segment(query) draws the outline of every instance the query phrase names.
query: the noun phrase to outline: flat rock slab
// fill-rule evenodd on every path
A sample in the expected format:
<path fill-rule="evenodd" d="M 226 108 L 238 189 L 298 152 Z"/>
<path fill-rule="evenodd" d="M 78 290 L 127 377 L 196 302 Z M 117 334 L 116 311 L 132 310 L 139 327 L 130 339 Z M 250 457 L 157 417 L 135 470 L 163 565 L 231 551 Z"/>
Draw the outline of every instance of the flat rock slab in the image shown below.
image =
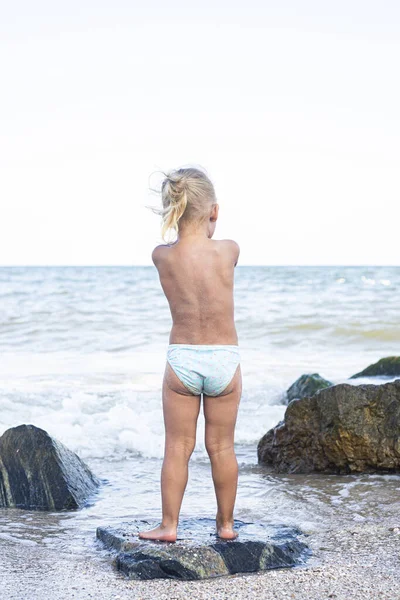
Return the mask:
<path fill-rule="evenodd" d="M 260 523 L 251 523 L 235 520 L 234 527 L 240 535 L 234 540 L 225 541 L 218 538 L 215 532 L 215 519 L 205 518 L 183 519 L 179 524 L 177 542 L 141 540 L 138 536 L 138 531 L 155 528 L 160 521 L 152 520 L 135 520 L 123 523 L 118 527 L 97 527 L 96 536 L 109 549 L 118 553 L 114 561 L 115 567 L 132 579 L 151 579 L 162 578 L 188 580 L 195 580 L 240 573 L 246 573 L 295 566 L 303 563 L 310 554 L 308 546 L 298 538 L 304 535 L 300 530 L 282 525 L 268 525 Z"/>

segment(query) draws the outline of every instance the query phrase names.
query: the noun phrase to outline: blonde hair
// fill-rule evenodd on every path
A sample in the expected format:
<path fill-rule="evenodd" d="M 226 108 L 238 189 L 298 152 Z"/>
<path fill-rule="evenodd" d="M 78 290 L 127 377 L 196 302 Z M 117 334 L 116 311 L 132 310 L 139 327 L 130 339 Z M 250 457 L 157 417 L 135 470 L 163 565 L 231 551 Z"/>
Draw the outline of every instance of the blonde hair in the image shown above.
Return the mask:
<path fill-rule="evenodd" d="M 203 170 L 193 167 L 188 167 L 169 171 L 167 173 L 160 171 L 165 176 L 161 186 L 161 195 L 162 209 L 151 207 L 154 212 L 162 216 L 162 221 L 161 234 L 164 241 L 167 232 L 171 230 L 178 234 L 180 222 L 184 221 L 187 222 L 202 221 L 208 216 L 210 207 L 217 202 L 214 187 L 207 174 Z"/>

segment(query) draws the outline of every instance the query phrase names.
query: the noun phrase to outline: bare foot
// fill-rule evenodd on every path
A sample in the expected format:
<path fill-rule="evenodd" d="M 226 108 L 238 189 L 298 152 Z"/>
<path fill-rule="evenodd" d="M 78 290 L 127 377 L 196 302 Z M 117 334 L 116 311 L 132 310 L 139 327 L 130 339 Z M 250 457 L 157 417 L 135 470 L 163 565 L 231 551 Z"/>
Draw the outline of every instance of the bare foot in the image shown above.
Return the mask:
<path fill-rule="evenodd" d="M 233 528 L 233 524 L 227 524 L 223 525 L 219 523 L 218 518 L 216 522 L 217 524 L 217 536 L 222 539 L 226 540 L 230 540 L 235 539 L 237 538 L 239 534 Z"/>
<path fill-rule="evenodd" d="M 235 531 L 231 528 L 226 527 L 228 528 L 220 527 L 222 528 L 217 529 L 217 536 L 222 539 L 226 540 L 230 540 L 235 539 L 238 537 L 238 532 Z"/>
<path fill-rule="evenodd" d="M 141 531 L 138 535 L 140 539 L 158 540 L 162 541 L 175 542 L 177 537 L 177 531 L 176 527 L 171 526 L 167 527 L 160 525 L 160 526 L 148 531 Z"/>

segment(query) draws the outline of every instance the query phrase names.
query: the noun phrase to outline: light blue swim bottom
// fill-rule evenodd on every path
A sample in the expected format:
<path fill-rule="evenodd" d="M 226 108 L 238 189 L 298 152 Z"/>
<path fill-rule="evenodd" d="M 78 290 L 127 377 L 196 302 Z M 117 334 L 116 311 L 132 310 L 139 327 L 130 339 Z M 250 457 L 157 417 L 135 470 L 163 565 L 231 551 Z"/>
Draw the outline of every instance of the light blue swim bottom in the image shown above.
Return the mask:
<path fill-rule="evenodd" d="M 173 370 L 184 386 L 194 395 L 199 395 L 203 393 L 209 396 L 217 396 L 221 394 L 231 381 L 240 362 L 239 346 L 235 345 L 203 345 L 181 344 L 169 344 L 167 352 L 167 360 Z"/>

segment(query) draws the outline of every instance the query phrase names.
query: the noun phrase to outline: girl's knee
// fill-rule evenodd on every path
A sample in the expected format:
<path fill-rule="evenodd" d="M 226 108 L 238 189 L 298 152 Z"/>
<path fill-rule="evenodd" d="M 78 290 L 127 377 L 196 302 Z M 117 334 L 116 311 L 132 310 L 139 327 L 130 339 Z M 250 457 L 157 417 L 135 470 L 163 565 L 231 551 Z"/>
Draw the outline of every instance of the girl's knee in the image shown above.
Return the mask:
<path fill-rule="evenodd" d="M 193 452 L 195 447 L 196 442 L 196 438 L 177 438 L 173 439 L 167 439 L 165 443 L 165 452 L 171 454 L 181 457 L 182 456 L 189 458 Z"/>
<path fill-rule="evenodd" d="M 225 459 L 229 455 L 235 455 L 234 446 L 233 441 L 210 440 L 206 440 L 205 445 L 207 453 L 210 458 L 211 459 L 218 456 L 223 455 Z"/>

